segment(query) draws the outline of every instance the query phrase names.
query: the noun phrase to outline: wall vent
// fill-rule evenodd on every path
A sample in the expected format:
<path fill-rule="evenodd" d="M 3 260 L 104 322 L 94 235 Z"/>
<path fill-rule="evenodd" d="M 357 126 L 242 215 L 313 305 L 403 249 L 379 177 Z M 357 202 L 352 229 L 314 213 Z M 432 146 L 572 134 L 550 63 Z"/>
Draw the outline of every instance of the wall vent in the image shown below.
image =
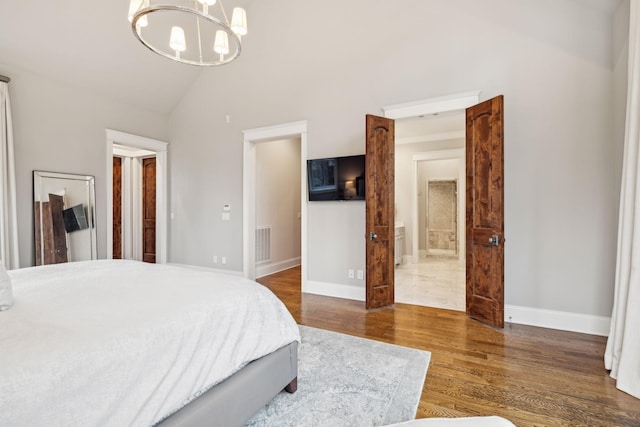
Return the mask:
<path fill-rule="evenodd" d="M 256 252 L 255 256 L 256 264 L 266 263 L 271 261 L 271 226 L 261 226 L 256 228 L 255 242 Z"/>

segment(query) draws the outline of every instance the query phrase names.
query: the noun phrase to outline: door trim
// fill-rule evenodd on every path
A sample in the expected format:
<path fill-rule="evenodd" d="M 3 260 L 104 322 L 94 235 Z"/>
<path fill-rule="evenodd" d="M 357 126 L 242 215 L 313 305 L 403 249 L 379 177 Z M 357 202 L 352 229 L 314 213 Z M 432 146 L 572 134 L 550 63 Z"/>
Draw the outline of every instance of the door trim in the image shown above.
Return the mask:
<path fill-rule="evenodd" d="M 168 143 L 166 142 L 105 128 L 106 136 L 106 187 L 107 197 L 106 202 L 107 216 L 107 259 L 113 259 L 113 231 L 112 227 L 113 217 L 113 188 L 113 164 L 114 144 L 118 144 L 156 152 L 156 157 L 156 250 L 156 263 L 163 264 L 168 262 L 168 235 L 167 228 L 168 224 L 167 217 L 168 206 L 167 189 L 167 151 Z"/>
<path fill-rule="evenodd" d="M 472 91 L 431 98 L 399 104 L 396 104 L 382 107 L 384 113 L 384 117 L 392 119 L 399 119 L 446 112 L 450 111 L 463 110 L 478 103 L 480 91 Z"/>
<path fill-rule="evenodd" d="M 301 185 L 301 290 L 305 293 L 307 282 L 307 174 L 307 121 L 294 122 L 265 127 L 243 130 L 243 139 L 243 273 L 244 277 L 255 280 L 256 276 L 255 261 L 255 233 L 251 230 L 255 230 L 256 205 L 255 201 L 256 195 L 255 181 L 256 177 L 256 144 L 264 142 L 288 138 L 300 138 Z"/>

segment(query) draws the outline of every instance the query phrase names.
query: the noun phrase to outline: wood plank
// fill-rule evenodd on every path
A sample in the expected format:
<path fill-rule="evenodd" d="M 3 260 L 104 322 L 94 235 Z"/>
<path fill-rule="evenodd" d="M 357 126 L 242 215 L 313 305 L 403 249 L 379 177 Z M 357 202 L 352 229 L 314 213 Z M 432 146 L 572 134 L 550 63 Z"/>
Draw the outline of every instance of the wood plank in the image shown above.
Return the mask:
<path fill-rule="evenodd" d="M 492 328 L 468 318 L 461 312 L 396 303 L 393 308 L 367 312 L 363 302 L 300 293 L 300 267 L 258 279 L 283 301 L 298 323 L 305 325 L 430 351 L 432 356 L 416 418 L 500 415 L 520 426 L 636 426 L 640 425 L 640 401 L 616 389 L 615 382 L 604 368 L 603 357 L 607 338 L 507 323 L 503 330 Z"/>

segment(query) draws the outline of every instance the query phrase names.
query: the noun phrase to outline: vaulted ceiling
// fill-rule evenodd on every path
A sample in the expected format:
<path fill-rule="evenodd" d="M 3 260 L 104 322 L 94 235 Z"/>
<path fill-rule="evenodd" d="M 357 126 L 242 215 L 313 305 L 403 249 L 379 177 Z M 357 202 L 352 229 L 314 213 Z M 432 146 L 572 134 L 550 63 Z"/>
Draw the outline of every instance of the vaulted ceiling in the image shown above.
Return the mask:
<path fill-rule="evenodd" d="M 78 0 L 39 1 L 33 0 L 0 0 L 0 75 L 3 71 L 3 64 L 46 75 L 54 81 L 60 82 L 129 104 L 166 114 L 170 113 L 195 79 L 203 69 L 174 62 L 161 57 L 146 49 L 133 35 L 127 17 L 129 0 L 84 1 Z M 599 9 L 610 15 L 621 0 L 580 0 L 587 7 Z M 254 0 L 225 0 L 227 10 L 237 5 L 246 7 L 249 18 L 249 37 L 260 37 L 251 33 L 251 20 L 260 18 L 251 14 L 251 5 Z M 243 55 L 250 55 L 250 49 L 243 49 Z"/>
<path fill-rule="evenodd" d="M 54 81 L 60 82 L 126 103 L 162 113 L 168 113 L 172 110 L 202 69 L 174 62 L 159 56 L 145 48 L 134 36 L 127 18 L 129 0 L 84 1 L 78 0 L 37 1 L 32 0 L 0 0 L 0 75 L 4 64 L 45 75 Z M 226 9 L 238 5 L 248 8 L 250 0 L 227 0 Z"/>

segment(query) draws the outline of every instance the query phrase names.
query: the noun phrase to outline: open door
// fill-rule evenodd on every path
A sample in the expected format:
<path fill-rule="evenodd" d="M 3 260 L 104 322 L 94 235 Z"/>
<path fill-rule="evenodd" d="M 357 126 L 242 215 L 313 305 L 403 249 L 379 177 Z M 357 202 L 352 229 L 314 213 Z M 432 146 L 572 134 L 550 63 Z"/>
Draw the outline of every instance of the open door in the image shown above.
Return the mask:
<path fill-rule="evenodd" d="M 156 263 L 156 157 L 151 157 L 142 159 L 142 179 L 143 183 L 142 207 L 143 220 L 142 241 L 143 247 L 142 249 L 144 262 L 152 263 Z"/>
<path fill-rule="evenodd" d="M 394 190 L 394 168 L 395 164 L 394 153 L 394 120 L 371 115 L 366 115 L 366 169 L 365 173 L 366 219 L 366 308 L 370 309 L 388 306 L 394 304 L 394 209 L 395 205 Z"/>
<path fill-rule="evenodd" d="M 113 207 L 112 226 L 113 232 L 112 245 L 112 259 L 122 259 L 122 210 L 122 157 L 113 156 L 113 191 Z"/>
<path fill-rule="evenodd" d="M 504 327 L 504 198 L 503 123 L 503 95 L 497 97 L 466 109 L 466 305 L 466 312 L 470 317 L 496 327 Z"/>

